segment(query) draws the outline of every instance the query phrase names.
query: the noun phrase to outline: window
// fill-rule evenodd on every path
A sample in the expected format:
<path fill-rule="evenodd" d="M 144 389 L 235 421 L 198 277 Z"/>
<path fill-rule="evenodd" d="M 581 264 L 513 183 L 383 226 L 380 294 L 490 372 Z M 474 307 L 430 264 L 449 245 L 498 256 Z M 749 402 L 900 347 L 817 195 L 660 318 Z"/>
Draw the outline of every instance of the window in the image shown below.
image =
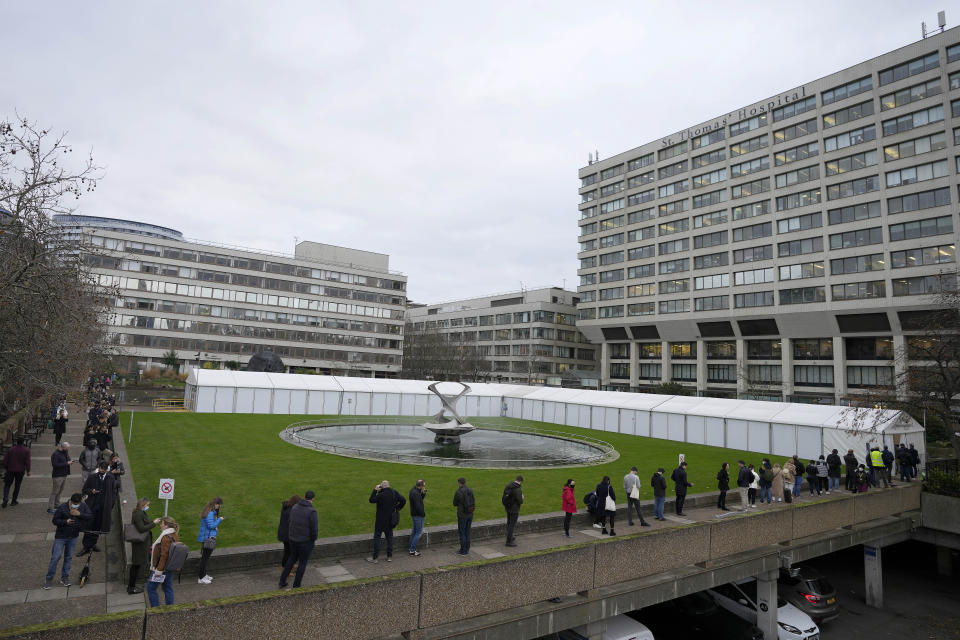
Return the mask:
<path fill-rule="evenodd" d="M 597 216 L 597 210 L 596 206 L 591 206 L 581 210 L 581 219 L 585 219 Z"/>
<path fill-rule="evenodd" d="M 627 250 L 627 259 L 631 261 L 641 259 L 653 257 L 655 256 L 655 246 L 651 244 L 639 247 L 631 248 Z"/>
<path fill-rule="evenodd" d="M 720 203 L 725 202 L 727 198 L 725 189 L 722 189 L 714 191 L 693 196 L 693 208 L 699 208 L 707 206 L 713 206 Z"/>
<path fill-rule="evenodd" d="M 880 201 L 874 201 L 866 203 L 828 210 L 828 224 L 832 225 L 864 220 L 872 218 L 880 217 L 881 213 Z"/>
<path fill-rule="evenodd" d="M 600 248 L 605 248 L 623 244 L 624 240 L 624 233 L 619 233 L 613 235 L 601 237 L 600 240 Z"/>
<path fill-rule="evenodd" d="M 659 273 L 664 274 L 685 272 L 689 270 L 689 258 L 683 258 L 681 259 L 659 262 Z"/>
<path fill-rule="evenodd" d="M 794 365 L 794 384 L 804 386 L 833 386 L 833 365 L 824 366 L 820 365 Z"/>
<path fill-rule="evenodd" d="M 627 310 L 628 316 L 632 316 L 653 315 L 655 312 L 655 302 L 646 302 L 648 303 L 627 304 Z"/>
<path fill-rule="evenodd" d="M 579 291 L 580 302 L 585 303 L 596 302 L 596 290 L 592 291 Z"/>
<path fill-rule="evenodd" d="M 752 247 L 744 249 L 734 250 L 733 257 L 734 264 L 759 261 L 765 260 L 773 258 L 772 245 L 763 245 L 765 246 Z"/>
<path fill-rule="evenodd" d="M 682 364 L 672 363 L 671 365 L 672 381 L 681 381 L 694 382 L 696 381 L 697 367 L 695 364 Z"/>
<path fill-rule="evenodd" d="M 935 78 L 930 81 L 902 89 L 894 93 L 885 94 L 880 97 L 881 111 L 892 109 L 898 107 L 929 97 L 941 94 L 940 78 Z"/>
<path fill-rule="evenodd" d="M 597 196 L 597 191 L 593 190 L 588 192 L 581 194 L 581 203 L 583 203 L 595 200 Z"/>
<path fill-rule="evenodd" d="M 737 199 L 759 194 L 770 190 L 770 178 L 763 178 L 731 187 L 731 199 Z"/>
<path fill-rule="evenodd" d="M 624 296 L 624 291 L 623 287 L 613 287 L 599 290 L 599 300 L 603 301 L 607 300 L 622 299 Z"/>
<path fill-rule="evenodd" d="M 794 102 L 782 107 L 773 110 L 773 121 L 778 122 L 812 110 L 816 109 L 816 100 L 815 96 L 811 96 L 803 100 Z"/>
<path fill-rule="evenodd" d="M 661 161 L 681 155 L 688 151 L 688 142 L 683 140 L 682 142 L 675 144 L 660 150 L 657 153 L 659 162 Z"/>
<path fill-rule="evenodd" d="M 653 182 L 655 178 L 654 175 L 654 170 L 628 178 L 628 188 L 635 188 L 649 184 Z"/>
<path fill-rule="evenodd" d="M 769 169 L 769 156 L 762 156 L 755 159 L 732 165 L 730 167 L 732 179 L 748 175 L 754 173 L 764 171 Z"/>
<path fill-rule="evenodd" d="M 580 242 L 580 252 L 596 250 L 597 246 L 597 239 L 592 239 L 590 240 Z"/>
<path fill-rule="evenodd" d="M 629 195 L 627 198 L 627 206 L 633 206 L 654 200 L 656 197 L 654 188 L 649 190 Z"/>
<path fill-rule="evenodd" d="M 616 270 L 602 271 L 599 274 L 599 282 L 604 283 L 608 282 L 619 281 L 623 279 L 623 269 L 614 269 Z M 592 284 L 591 282 L 586 284 Z"/>
<path fill-rule="evenodd" d="M 616 194 L 623 190 L 625 185 L 623 181 L 615 183 L 601 187 L 600 192 L 600 196 L 604 197 Z"/>
<path fill-rule="evenodd" d="M 882 253 L 835 259 L 830 261 L 832 275 L 877 271 L 882 271 L 885 267 L 885 261 Z"/>
<path fill-rule="evenodd" d="M 905 132 L 932 123 L 944 121 L 944 111 L 942 105 L 936 105 L 925 109 L 886 120 L 882 121 L 882 130 L 884 136 L 892 135 Z"/>
<path fill-rule="evenodd" d="M 650 220 L 656 217 L 654 208 L 648 208 L 641 210 L 632 212 L 628 214 L 628 219 L 627 224 L 634 224 Z"/>
<path fill-rule="evenodd" d="M 593 268 L 597 266 L 597 261 L 596 256 L 592 256 L 581 259 L 580 269 L 584 269 Z"/>
<path fill-rule="evenodd" d="M 821 192 L 820 187 L 813 189 L 796 193 L 786 196 L 781 196 L 776 198 L 777 210 L 780 211 L 792 209 L 819 203 L 821 200 Z"/>
<path fill-rule="evenodd" d="M 616 306 L 603 306 L 598 308 L 598 318 L 608 318 L 623 317 L 624 313 L 623 305 L 618 305 Z"/>
<path fill-rule="evenodd" d="M 624 198 L 620 198 L 615 200 L 606 202 L 600 204 L 600 214 L 611 213 L 625 207 L 625 202 Z"/>
<path fill-rule="evenodd" d="M 678 279 L 663 281 L 659 282 L 659 294 L 665 294 L 680 293 L 689 291 L 690 290 L 688 277 L 683 279 Z"/>
<path fill-rule="evenodd" d="M 904 268 L 923 265 L 953 263 L 955 262 L 956 248 L 954 244 L 946 244 L 944 245 L 891 252 L 890 256 L 892 269 Z"/>
<path fill-rule="evenodd" d="M 872 99 L 864 102 L 847 107 L 837 111 L 822 115 L 824 130 L 832 127 L 845 124 L 874 114 L 874 108 Z"/>
<path fill-rule="evenodd" d="M 614 359 L 630 359 L 630 344 L 610 344 L 609 349 L 610 357 Z"/>
<path fill-rule="evenodd" d="M 819 252 L 823 252 L 823 240 L 821 236 L 778 243 L 778 257 L 788 257 Z"/>
<path fill-rule="evenodd" d="M 733 229 L 733 242 L 745 241 L 772 235 L 772 223 L 766 222 L 737 228 Z"/>
<path fill-rule="evenodd" d="M 774 131 L 773 135 L 774 145 L 780 144 L 818 131 L 817 122 L 815 118 L 778 130 Z"/>
<path fill-rule="evenodd" d="M 595 173 L 588 176 L 581 178 L 581 188 L 589 186 L 597 182 L 597 174 Z"/>
<path fill-rule="evenodd" d="M 747 340 L 748 359 L 781 359 L 781 340 Z"/>
<path fill-rule="evenodd" d="M 894 241 L 924 237 L 949 233 L 953 233 L 953 227 L 952 216 L 944 216 L 942 217 L 919 220 L 896 224 L 889 226 L 890 237 L 890 241 Z"/>
<path fill-rule="evenodd" d="M 932 275 L 909 278 L 895 279 L 892 281 L 893 291 L 893 296 L 898 297 L 916 295 L 934 295 L 956 290 L 956 281 L 955 274 L 946 274 L 944 275 Z"/>
<path fill-rule="evenodd" d="M 727 223 L 727 212 L 724 210 L 711 213 L 697 215 L 693 217 L 693 225 L 694 229 Z"/>
<path fill-rule="evenodd" d="M 706 134 L 692 138 L 692 148 L 696 149 L 708 146 L 724 140 L 725 138 L 725 130 L 721 128 Z"/>
<path fill-rule="evenodd" d="M 597 273 L 590 273 L 588 274 L 584 274 L 580 276 L 580 286 L 592 285 L 597 283 Z"/>
<path fill-rule="evenodd" d="M 687 159 L 679 162 L 668 165 L 657 170 L 661 180 L 667 178 L 683 173 L 687 172 L 688 168 L 688 164 Z"/>
<path fill-rule="evenodd" d="M 753 152 L 768 146 L 768 135 L 764 134 L 754 138 L 742 141 L 730 146 L 730 157 L 733 158 Z"/>
<path fill-rule="evenodd" d="M 801 360 L 816 360 L 820 359 L 824 360 L 833 359 L 833 341 L 829 338 L 822 338 L 818 339 L 794 339 L 792 342 L 794 355 L 794 359 Z"/>
<path fill-rule="evenodd" d="M 866 126 L 833 136 L 824 138 L 824 144 L 825 152 L 830 152 L 861 144 L 862 143 L 872 141 L 876 139 L 876 127 L 873 123 Z"/>
<path fill-rule="evenodd" d="M 694 269 L 704 269 L 722 266 L 726 266 L 728 263 L 728 252 L 721 252 L 719 253 L 708 254 L 694 257 Z"/>
<path fill-rule="evenodd" d="M 596 233 L 598 229 L 597 223 L 593 222 L 580 227 L 580 236 Z"/>
<path fill-rule="evenodd" d="M 878 75 L 878 84 L 881 86 L 939 67 L 939 56 L 938 52 L 933 52 L 925 56 L 920 57 L 905 63 L 880 71 Z"/>
<path fill-rule="evenodd" d="M 627 274 L 627 279 L 632 279 L 652 277 L 655 275 L 655 265 L 652 263 L 648 264 L 631 267 L 628 267 Z M 651 244 L 650 249 L 653 248 Z"/>
<path fill-rule="evenodd" d="M 601 171 L 600 176 L 601 181 L 609 179 L 620 175 L 624 173 L 624 165 L 621 164 Z"/>
<path fill-rule="evenodd" d="M 801 304 L 825 302 L 825 288 L 822 286 L 800 288 L 782 289 L 779 292 L 779 305 Z"/>
<path fill-rule="evenodd" d="M 662 343 L 658 342 L 656 343 L 638 343 L 639 350 L 638 355 L 638 359 L 661 359 L 662 355 Z"/>
<path fill-rule="evenodd" d="M 785 188 L 809 181 L 819 179 L 819 165 L 813 165 L 811 166 L 797 169 L 789 172 L 776 175 L 775 180 L 776 188 Z"/>
<path fill-rule="evenodd" d="M 901 186 L 943 177 L 949 175 L 949 168 L 947 160 L 940 160 L 932 162 L 888 172 L 886 174 L 886 186 L 889 188 Z"/>
<path fill-rule="evenodd" d="M 758 384 L 767 384 L 774 383 L 778 384 L 782 382 L 782 368 L 778 365 L 748 365 L 747 372 L 749 383 Z"/>
<path fill-rule="evenodd" d="M 771 200 L 765 200 L 757 202 L 738 206 L 732 208 L 732 216 L 733 220 L 738 220 L 750 218 L 770 213 L 771 209 Z"/>
<path fill-rule="evenodd" d="M 710 289 L 724 287 L 728 287 L 730 283 L 729 278 L 729 274 L 717 274 L 715 275 L 694 277 L 694 289 L 699 290 Z"/>
<path fill-rule="evenodd" d="M 692 168 L 695 169 L 715 163 L 724 161 L 726 158 L 726 154 L 725 149 L 722 148 L 708 153 L 697 156 L 692 159 Z"/>
<path fill-rule="evenodd" d="M 880 186 L 879 175 L 874 175 L 856 179 L 827 186 L 827 197 L 828 201 L 861 195 L 867 193 L 879 190 Z"/>
<path fill-rule="evenodd" d="M 713 383 L 732 383 L 736 382 L 736 365 L 724 364 L 707 364 L 707 381 Z"/>
<path fill-rule="evenodd" d="M 858 282 L 840 284 L 831 285 L 831 297 L 833 301 L 837 301 L 882 298 L 886 297 L 885 284 L 883 280 L 874 281 Z"/>
<path fill-rule="evenodd" d="M 685 179 L 659 187 L 658 192 L 658 197 L 667 197 L 681 193 L 689 190 L 689 179 Z"/>
<path fill-rule="evenodd" d="M 663 217 L 686 211 L 688 207 L 688 200 L 681 200 L 673 202 L 659 205 L 658 208 L 659 216 Z"/>
<path fill-rule="evenodd" d="M 664 314 L 687 312 L 690 311 L 690 299 L 682 299 L 680 300 L 661 301 L 659 304 L 659 313 Z"/>
<path fill-rule="evenodd" d="M 872 90 L 873 86 L 872 81 L 872 76 L 869 75 L 859 79 L 823 92 L 821 94 L 821 104 L 826 105 Z"/>
<path fill-rule="evenodd" d="M 627 297 L 642 297 L 656 294 L 656 285 L 653 283 L 646 283 L 646 284 L 627 286 Z"/>
<path fill-rule="evenodd" d="M 824 275 L 824 265 L 823 261 L 809 262 L 779 267 L 779 279 L 782 281 L 820 277 Z"/>
<path fill-rule="evenodd" d="M 948 205 L 951 203 L 950 187 L 944 187 L 942 188 L 915 193 L 888 199 L 888 214 L 894 214 L 907 212 Z"/>
<path fill-rule="evenodd" d="M 767 268 L 744 271 L 734 272 L 734 285 L 747 285 L 774 281 L 774 268 Z"/>
<path fill-rule="evenodd" d="M 667 255 L 673 253 L 689 250 L 689 238 L 684 238 L 667 242 L 659 243 L 659 255 Z"/>
<path fill-rule="evenodd" d="M 696 346 L 696 342 L 673 342 L 669 344 L 671 358 L 676 359 L 696 359 L 697 355 Z"/>
<path fill-rule="evenodd" d="M 600 265 L 607 265 L 619 263 L 624 261 L 624 253 L 621 249 L 621 251 L 612 252 L 599 255 L 599 261 Z"/>
<path fill-rule="evenodd" d="M 794 162 L 817 156 L 819 152 L 819 144 L 816 140 L 809 143 L 795 147 L 778 151 L 774 156 L 775 166 L 782 166 Z"/>
<path fill-rule="evenodd" d="M 695 189 L 700 188 L 726 180 L 726 169 L 719 169 L 711 172 L 694 176 L 693 181 L 693 188 Z"/>
<path fill-rule="evenodd" d="M 847 383 L 849 387 L 889 386 L 893 386 L 893 367 L 864 366 L 847 366 Z"/>
<path fill-rule="evenodd" d="M 947 63 L 953 62 L 960 58 L 960 45 L 954 45 L 947 48 L 946 52 L 947 56 Z"/>
<path fill-rule="evenodd" d="M 624 225 L 625 217 L 622 215 L 614 217 L 599 221 L 599 229 L 602 231 L 618 228 Z"/>
<path fill-rule="evenodd" d="M 685 232 L 689 230 L 689 218 L 684 218 L 658 224 L 658 235 L 663 236 L 681 232 Z"/>
<path fill-rule="evenodd" d="M 694 248 L 699 249 L 726 244 L 727 244 L 727 230 L 696 236 L 694 238 Z"/>
<path fill-rule="evenodd" d="M 591 320 L 596 318 L 596 308 L 585 308 L 583 309 L 578 309 L 578 320 Z M 478 340 L 490 339 L 478 336 Z M 478 332 L 482 334 L 486 332 Z"/>
<path fill-rule="evenodd" d="M 632 160 L 628 161 L 628 171 L 632 171 L 654 164 L 654 154 L 650 153 L 639 158 Z"/>
<path fill-rule="evenodd" d="M 814 228 L 818 228 L 822 226 L 822 217 L 821 213 L 814 213 L 783 219 L 777 221 L 777 230 L 778 234 L 783 234 L 806 230 Z"/>
<path fill-rule="evenodd" d="M 837 249 L 878 244 L 883 242 L 881 227 L 862 229 L 829 235 L 829 243 L 830 249 Z"/>
<path fill-rule="evenodd" d="M 871 150 L 865 152 L 832 160 L 825 162 L 825 174 L 827 177 L 861 169 L 866 167 L 878 165 L 878 154 L 876 150 Z"/>
<path fill-rule="evenodd" d="M 730 125 L 730 136 L 734 137 L 761 127 L 767 124 L 767 113 L 763 113 Z"/>
<path fill-rule="evenodd" d="M 654 238 L 655 236 L 655 226 L 651 225 L 651 226 L 629 231 L 627 235 L 628 242 L 634 242 Z"/>

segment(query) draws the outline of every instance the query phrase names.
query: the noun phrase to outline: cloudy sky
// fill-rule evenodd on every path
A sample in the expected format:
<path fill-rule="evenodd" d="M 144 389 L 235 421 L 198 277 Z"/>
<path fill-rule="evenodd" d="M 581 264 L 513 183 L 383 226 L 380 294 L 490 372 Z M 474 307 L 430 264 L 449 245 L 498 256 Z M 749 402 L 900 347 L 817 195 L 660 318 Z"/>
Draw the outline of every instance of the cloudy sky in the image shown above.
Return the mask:
<path fill-rule="evenodd" d="M 159 223 L 179 229 L 188 237 L 292 254 L 295 237 L 390 254 L 391 268 L 407 274 L 411 300 L 434 302 L 548 285 L 576 287 L 578 171 L 595 148 L 605 158 L 920 39 L 921 20 L 933 25 L 944 2 L 871 0 L 780 2 L 432 2 L 45 2 L 4 2 L 0 50 L 0 119 L 18 113 L 52 129 L 65 130 L 77 150 L 91 149 L 106 175 L 97 192 L 79 201 L 79 213 Z"/>

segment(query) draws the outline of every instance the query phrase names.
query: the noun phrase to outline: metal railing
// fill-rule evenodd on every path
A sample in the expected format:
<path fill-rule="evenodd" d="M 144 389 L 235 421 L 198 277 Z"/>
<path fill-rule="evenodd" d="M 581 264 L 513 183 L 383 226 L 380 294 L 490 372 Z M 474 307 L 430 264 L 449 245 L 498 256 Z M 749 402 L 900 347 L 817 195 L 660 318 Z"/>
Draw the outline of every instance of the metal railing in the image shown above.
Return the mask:
<path fill-rule="evenodd" d="M 529 468 L 585 466 L 616 460 L 620 455 L 610 443 L 596 438 L 559 431 L 528 427 L 515 420 L 491 418 L 480 418 L 469 420 L 471 424 L 479 429 L 527 434 L 567 441 L 588 446 L 599 451 L 595 454 L 582 457 L 574 462 L 567 458 L 545 459 L 516 459 L 502 460 L 480 459 L 465 459 L 390 452 L 365 448 L 316 442 L 299 436 L 299 432 L 309 429 L 354 425 L 397 425 L 418 426 L 431 421 L 431 417 L 423 417 L 421 422 L 417 422 L 418 418 L 385 416 L 337 416 L 335 417 L 302 421 L 291 424 L 279 434 L 279 438 L 298 446 L 349 457 L 409 464 L 451 467 L 524 469 Z"/>
<path fill-rule="evenodd" d="M 184 405 L 184 398 L 157 398 L 152 400 L 152 406 L 155 411 L 161 412 L 165 411 L 172 412 L 182 412 L 187 411 Z"/>

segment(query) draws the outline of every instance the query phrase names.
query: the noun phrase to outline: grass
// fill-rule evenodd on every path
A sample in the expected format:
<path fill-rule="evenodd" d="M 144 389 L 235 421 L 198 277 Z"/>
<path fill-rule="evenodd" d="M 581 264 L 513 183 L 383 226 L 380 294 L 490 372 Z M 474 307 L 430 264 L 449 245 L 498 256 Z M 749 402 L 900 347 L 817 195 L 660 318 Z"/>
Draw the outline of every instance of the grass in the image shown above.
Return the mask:
<path fill-rule="evenodd" d="M 181 538 L 195 549 L 201 509 L 214 495 L 224 498 L 219 542 L 222 547 L 275 543 L 280 504 L 292 494 L 315 490 L 320 538 L 373 532 L 374 506 L 367 502 L 372 488 L 384 478 L 405 497 L 418 478 L 425 479 L 428 491 L 425 503 L 428 525 L 453 524 L 457 519 L 451 500 L 457 487 L 456 479 L 463 475 L 476 494 L 476 520 L 502 517 L 504 513 L 500 500 L 504 487 L 517 473 L 506 469 L 465 469 L 432 467 L 353 459 L 301 448 L 282 441 L 277 434 L 289 424 L 318 416 L 231 414 L 137 413 L 134 420 L 134 436 L 127 448 L 139 495 L 153 498 L 150 516 L 163 515 L 163 501 L 156 500 L 159 478 L 172 477 L 176 482 L 176 497 L 170 504 L 170 514 L 181 524 Z M 525 502 L 521 514 L 560 511 L 562 486 L 568 477 L 577 480 L 576 496 L 582 511 L 582 498 L 606 475 L 611 476 L 619 504 L 625 503 L 621 478 L 634 464 L 640 469 L 641 499 L 653 499 L 648 483 L 656 467 L 663 466 L 668 480 L 668 496 L 673 494 L 669 474 L 677 464 L 679 452 L 685 454 L 692 493 L 716 491 L 716 474 L 723 461 L 730 462 L 734 479 L 739 458 L 759 464 L 762 454 L 543 423 L 524 421 L 526 425 L 600 438 L 614 445 L 621 456 L 617 461 L 596 466 L 522 471 Z M 121 421 L 125 442 L 129 437 L 129 415 L 124 412 Z M 411 527 L 407 507 L 401 514 L 400 529 Z"/>

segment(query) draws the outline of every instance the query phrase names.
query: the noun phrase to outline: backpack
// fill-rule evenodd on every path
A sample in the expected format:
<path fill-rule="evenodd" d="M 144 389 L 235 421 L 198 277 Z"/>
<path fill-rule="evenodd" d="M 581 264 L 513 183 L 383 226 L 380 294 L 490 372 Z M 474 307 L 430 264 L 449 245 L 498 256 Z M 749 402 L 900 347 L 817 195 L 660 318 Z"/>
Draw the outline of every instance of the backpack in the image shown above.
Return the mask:
<path fill-rule="evenodd" d="M 809 476 L 816 476 L 817 474 L 817 470 L 816 465 L 812 464 L 808 464 L 806 468 L 806 474 Z"/>
<path fill-rule="evenodd" d="M 503 493 L 502 498 L 502 505 L 505 507 L 510 507 L 513 503 L 512 490 L 511 483 L 506 486 Z"/>
<path fill-rule="evenodd" d="M 772 483 L 774 476 L 772 469 L 765 469 L 763 472 L 763 480 L 768 483 Z"/>
<path fill-rule="evenodd" d="M 184 565 L 188 555 L 188 549 L 187 545 L 181 542 L 173 542 L 169 548 L 167 561 L 164 568 L 164 572 L 170 571 L 181 570 Z"/>
<path fill-rule="evenodd" d="M 584 504 L 588 507 L 588 512 L 592 513 L 596 511 L 597 496 L 595 491 L 592 491 L 586 495 L 583 500 Z"/>

